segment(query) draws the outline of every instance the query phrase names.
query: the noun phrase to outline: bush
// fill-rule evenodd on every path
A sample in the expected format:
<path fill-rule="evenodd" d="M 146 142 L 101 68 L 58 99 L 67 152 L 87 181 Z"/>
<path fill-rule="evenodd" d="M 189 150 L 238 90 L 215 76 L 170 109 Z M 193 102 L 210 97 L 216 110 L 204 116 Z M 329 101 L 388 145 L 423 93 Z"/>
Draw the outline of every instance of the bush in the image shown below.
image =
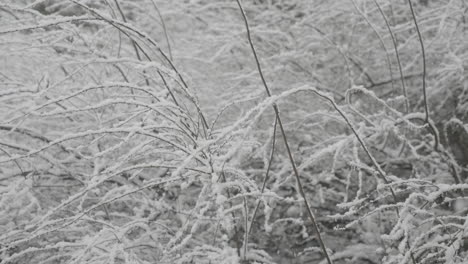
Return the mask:
<path fill-rule="evenodd" d="M 205 1 L 129 0 L 97 1 L 21 1 L 5 1 L 0 7 L 0 85 L 0 263 L 400 263 L 465 263 L 468 259 L 467 227 L 468 163 L 466 9 L 465 3 L 453 1 L 379 1 L 375 0 L 325 1 Z"/>

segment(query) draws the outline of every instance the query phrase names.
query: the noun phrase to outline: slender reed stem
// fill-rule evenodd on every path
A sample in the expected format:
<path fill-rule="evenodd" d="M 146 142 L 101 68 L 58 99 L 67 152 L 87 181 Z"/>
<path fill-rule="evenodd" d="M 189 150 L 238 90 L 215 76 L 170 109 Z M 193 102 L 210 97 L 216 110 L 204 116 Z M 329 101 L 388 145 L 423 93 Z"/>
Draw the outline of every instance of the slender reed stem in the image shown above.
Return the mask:
<path fill-rule="evenodd" d="M 395 36 L 394 35 L 388 20 L 381 7 L 377 0 L 373 0 L 385 22 L 387 28 L 391 37 L 396 56 L 399 71 L 402 85 L 403 94 L 405 98 L 405 113 L 407 114 L 409 110 L 409 101 L 406 87 L 404 79 L 403 71 L 399 54 L 398 47 Z"/>
<path fill-rule="evenodd" d="M 413 7 L 411 0 L 408 0 L 412 16 L 418 36 L 421 48 L 423 63 L 423 75 L 422 84 L 424 105 L 425 113 L 425 122 L 429 124 L 429 113 L 427 100 L 426 85 L 426 61 L 424 44 L 422 38 L 421 34 Z"/>
<path fill-rule="evenodd" d="M 244 261 L 247 261 L 248 243 L 249 234 L 247 231 L 249 227 L 248 216 L 248 211 L 247 200 L 244 196 L 243 198 L 244 214 L 245 231 L 244 234 L 244 244 L 243 255 Z"/>
<path fill-rule="evenodd" d="M 161 22 L 163 29 L 166 40 L 166 41 L 168 48 L 169 57 L 172 61 L 173 60 L 172 53 L 172 51 L 168 35 L 166 25 L 161 13 L 154 0 L 151 0 L 152 3 L 156 11 L 157 12 Z"/>
<path fill-rule="evenodd" d="M 275 150 L 276 144 L 277 121 L 279 119 L 275 118 L 272 140 L 272 147 L 270 155 L 269 162 L 267 168 L 265 177 L 262 185 L 261 192 L 262 193 L 263 193 L 266 186 L 266 184 L 269 178 L 269 174 L 271 167 Z M 251 223 L 248 230 L 248 234 L 250 234 L 251 233 L 253 224 L 260 204 L 260 200 L 258 200 L 255 208 L 253 213 Z"/>
<path fill-rule="evenodd" d="M 389 71 L 391 83 L 392 91 L 395 91 L 393 79 L 393 74 L 390 57 L 389 53 L 381 36 L 378 31 L 375 27 L 369 20 L 362 10 L 359 9 L 355 1 L 356 0 L 351 0 L 355 9 L 364 19 L 367 23 L 372 29 L 373 31 L 377 36 L 379 40 L 380 44 L 384 50 L 386 55 L 387 64 Z M 372 84 L 375 85 L 375 83 Z"/>
<path fill-rule="evenodd" d="M 327 260 L 328 264 L 332 264 L 332 261 L 328 254 L 324 240 L 323 240 L 314 214 L 312 211 L 304 191 L 297 167 L 291 151 L 280 115 L 278 107 L 275 103 L 273 107 L 287 152 L 296 180 L 299 192 L 304 201 L 307 211 L 309 217 L 311 221 L 321 248 Z M 254 56 L 258 71 L 264 87 L 268 97 L 271 97 L 271 93 L 264 76 L 260 64 L 251 36 L 250 29 L 246 15 L 241 3 L 240 0 L 236 0 L 242 15 L 246 29 L 248 41 L 251 49 Z"/>
<path fill-rule="evenodd" d="M 419 41 L 421 46 L 422 57 L 423 61 L 423 69 L 422 84 L 423 96 L 425 115 L 425 122 L 426 124 L 430 124 L 429 119 L 429 112 L 427 100 L 426 85 L 426 61 L 424 44 L 422 38 L 421 34 L 413 7 L 411 0 L 408 0 L 408 4 L 409 4 L 412 16 L 418 36 Z M 429 126 L 435 138 L 436 142 L 438 137 L 436 131 L 432 126 Z M 412 252 L 410 251 L 412 261 L 415 263 L 415 258 Z M 436 149 L 437 151 L 437 146 Z"/>
<path fill-rule="evenodd" d="M 238 256 L 241 257 L 241 242 L 239 238 L 239 232 L 238 228 L 236 224 L 234 224 L 234 234 L 237 252 Z M 220 180 L 224 181 L 222 182 L 227 182 L 226 176 L 225 175 L 224 170 L 222 170 Z M 231 199 L 231 194 L 229 191 L 229 189 L 226 190 L 226 191 L 228 199 L 229 200 Z M 235 213 L 234 211 L 231 211 L 231 216 L 234 220 L 234 222 L 236 218 Z M 228 201 L 230 207 L 232 207 L 232 203 L 231 201 Z"/>
<path fill-rule="evenodd" d="M 121 16 L 123 21 L 126 23 L 127 23 L 127 20 L 125 15 L 122 10 L 118 1 L 119 0 L 114 0 L 114 1 L 116 5 L 117 9 L 119 12 Z M 132 39 L 131 38 L 131 42 L 137 58 L 140 61 L 142 61 L 138 48 L 136 42 Z M 149 82 L 148 78 L 145 77 L 145 82 L 147 86 L 149 86 Z M 133 91 L 132 89 L 132 93 L 133 95 Z"/>

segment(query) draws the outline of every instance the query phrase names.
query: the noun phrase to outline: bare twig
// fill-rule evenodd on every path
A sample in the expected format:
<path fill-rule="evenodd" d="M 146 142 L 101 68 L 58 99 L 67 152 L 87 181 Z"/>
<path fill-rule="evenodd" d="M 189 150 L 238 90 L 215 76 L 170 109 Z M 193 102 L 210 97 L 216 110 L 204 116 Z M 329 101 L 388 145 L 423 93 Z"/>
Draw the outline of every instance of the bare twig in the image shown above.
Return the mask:
<path fill-rule="evenodd" d="M 425 122 L 429 124 L 429 113 L 427 100 L 426 87 L 426 61 L 424 44 L 422 38 L 419 28 L 415 13 L 412 4 L 411 0 L 408 0 L 412 16 L 418 36 L 419 41 L 421 46 L 422 57 L 423 61 L 423 69 L 422 84 L 424 105 L 425 113 Z"/>
<path fill-rule="evenodd" d="M 269 161 L 264 179 L 261 190 L 261 193 L 263 193 L 266 186 L 266 184 L 269 178 L 269 174 L 271 167 L 275 150 L 276 142 L 277 122 L 278 118 L 275 118 L 274 129 L 273 127 L 272 143 L 272 147 L 270 155 Z M 248 234 L 250 234 L 252 230 L 253 223 L 255 222 L 255 218 L 260 204 L 260 200 L 258 200 L 255 208 L 253 213 L 251 223 L 248 230 Z"/>
<path fill-rule="evenodd" d="M 151 0 L 152 3 L 156 11 L 157 12 L 161 22 L 163 29 L 167 44 L 168 48 L 169 57 L 172 61 L 173 60 L 172 53 L 172 51 L 168 35 L 166 25 L 161 13 L 154 0 Z"/>
<path fill-rule="evenodd" d="M 402 86 L 403 94 L 405 98 L 405 113 L 408 113 L 409 109 L 409 101 L 403 73 L 401 62 L 398 49 L 398 45 L 397 42 L 390 25 L 380 5 L 377 0 L 373 0 L 379 11 L 385 22 L 387 28 L 391 37 L 398 65 L 401 81 Z"/>
<path fill-rule="evenodd" d="M 273 103 L 273 108 L 277 119 L 282 136 L 287 152 L 296 180 L 300 195 L 303 199 L 307 210 L 308 215 L 311 221 L 317 237 L 319 243 L 323 253 L 325 256 L 328 264 L 332 264 L 332 261 L 327 251 L 325 243 L 321 235 L 314 213 L 313 213 L 308 201 L 303 187 L 301 181 L 298 170 L 289 145 L 284 127 L 280 117 L 279 109 L 277 105 Z M 246 15 L 241 3 L 240 0 L 236 0 L 237 3 L 242 15 L 247 33 L 247 37 L 257 66 L 257 69 L 268 97 L 271 97 L 271 93 L 264 76 L 262 70 L 251 36 L 250 29 Z"/>
<path fill-rule="evenodd" d="M 392 89 L 393 92 L 394 90 L 393 73 L 391 65 L 390 55 L 380 34 L 373 24 L 369 21 L 368 17 L 364 14 L 362 10 L 359 9 L 355 1 L 356 0 L 351 0 L 356 10 L 364 19 L 367 23 L 372 29 L 373 31 L 377 36 L 379 40 L 380 44 L 384 50 L 386 55 L 387 64 L 389 71 Z M 376 85 L 373 81 L 372 84 L 374 86 Z"/>
<path fill-rule="evenodd" d="M 142 61 L 139 51 L 137 47 L 137 42 L 130 38 L 130 40 L 132 44 L 134 50 L 137 58 L 140 61 Z M 121 16 L 123 21 L 126 23 L 127 23 L 127 20 L 125 15 L 122 10 L 118 1 L 119 0 L 114 0 L 114 1 L 116 5 L 117 9 L 119 12 Z M 145 77 L 145 82 L 147 86 L 149 86 L 149 82 L 148 78 Z M 132 93 L 133 95 L 133 91 L 132 89 Z"/>
<path fill-rule="evenodd" d="M 243 255 L 244 261 L 247 261 L 248 243 L 249 234 L 248 231 L 249 226 L 248 217 L 248 211 L 247 200 L 244 196 L 243 198 L 244 219 L 245 227 L 244 225 L 245 230 L 244 235 L 244 250 Z"/>

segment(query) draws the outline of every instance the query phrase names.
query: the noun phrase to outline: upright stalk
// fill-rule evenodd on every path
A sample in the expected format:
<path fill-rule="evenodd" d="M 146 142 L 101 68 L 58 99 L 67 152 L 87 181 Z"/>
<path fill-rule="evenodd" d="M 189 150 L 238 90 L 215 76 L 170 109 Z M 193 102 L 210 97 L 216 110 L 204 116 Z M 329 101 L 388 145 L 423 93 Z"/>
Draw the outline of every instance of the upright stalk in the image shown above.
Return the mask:
<path fill-rule="evenodd" d="M 328 264 L 332 264 L 333 263 L 326 249 L 326 246 L 319 229 L 317 223 L 315 215 L 312 211 L 304 191 L 297 167 L 290 148 L 281 118 L 280 119 L 279 109 L 276 103 L 272 105 L 275 113 L 285 146 L 296 180 L 300 195 L 304 201 L 305 206 L 307 210 L 308 215 L 311 221 L 317 237 L 319 243 L 323 253 L 325 256 Z M 241 3 L 240 0 L 236 0 L 242 15 L 244 22 L 247 34 L 248 41 L 254 57 L 256 63 L 257 69 L 259 74 L 268 97 L 271 97 L 271 93 L 264 76 L 262 70 L 251 36 L 250 29 L 246 15 Z"/>
<path fill-rule="evenodd" d="M 411 0 L 408 0 L 412 16 L 418 36 L 421 48 L 423 63 L 423 80 L 422 78 L 423 83 L 422 84 L 424 105 L 425 113 L 425 123 L 429 123 L 429 113 L 427 101 L 426 84 L 426 61 L 424 44 L 422 38 L 417 21 L 413 7 Z"/>
<path fill-rule="evenodd" d="M 275 150 L 276 142 L 277 122 L 278 124 L 276 117 L 275 119 L 273 130 L 272 141 L 272 147 L 268 164 L 264 180 L 262 185 L 261 192 L 263 195 L 266 185 L 266 184 L 269 178 L 269 174 L 271 167 Z M 255 208 L 253 213 L 251 223 L 248 230 L 248 234 L 250 234 L 252 230 L 253 224 L 255 222 L 255 218 L 260 205 L 260 200 L 258 200 Z"/>
<path fill-rule="evenodd" d="M 355 1 L 356 0 L 351 0 L 355 9 L 364 19 L 371 28 L 378 38 L 380 43 L 380 44 L 384 50 L 386 55 L 387 64 L 389 71 L 392 89 L 393 92 L 395 90 L 394 86 L 393 77 L 394 79 L 393 74 L 390 57 L 389 53 L 381 36 L 378 31 L 368 18 L 364 13 L 363 11 L 359 9 Z"/>
<path fill-rule="evenodd" d="M 388 31 L 392 40 L 393 45 L 395 52 L 399 70 L 401 81 L 402 86 L 403 94 L 405 98 L 405 113 L 407 114 L 409 110 L 409 101 L 403 73 L 402 67 L 397 44 L 395 37 L 393 33 L 390 25 L 380 5 L 377 0 L 373 0 L 379 11 L 385 22 Z"/>

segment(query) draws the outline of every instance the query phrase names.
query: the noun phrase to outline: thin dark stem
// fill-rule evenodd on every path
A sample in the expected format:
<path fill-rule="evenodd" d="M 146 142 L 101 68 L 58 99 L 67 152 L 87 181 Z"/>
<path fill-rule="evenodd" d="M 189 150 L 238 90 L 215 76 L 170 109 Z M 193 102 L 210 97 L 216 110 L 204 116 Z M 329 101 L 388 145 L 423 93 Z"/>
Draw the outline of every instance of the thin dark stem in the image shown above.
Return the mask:
<path fill-rule="evenodd" d="M 127 22 L 127 20 L 125 15 L 122 10 L 118 1 L 119 0 L 114 0 L 114 1 L 116 5 L 117 9 L 119 12 L 122 18 L 122 19 L 126 24 Z M 131 38 L 131 42 L 137 58 L 140 61 L 142 61 L 138 48 L 135 41 L 132 39 Z M 145 77 L 145 82 L 147 86 L 149 86 L 149 82 L 148 78 Z M 132 93 L 133 95 L 133 91 L 132 89 Z"/>
<path fill-rule="evenodd" d="M 377 36 L 379 40 L 380 44 L 384 50 L 386 55 L 387 64 L 389 71 L 391 83 L 392 91 L 395 91 L 393 79 L 393 74 L 390 57 L 389 53 L 381 36 L 378 31 L 375 27 L 369 20 L 362 10 L 359 9 L 355 1 L 356 0 L 351 0 L 355 9 L 364 19 L 367 23 L 372 29 L 373 31 Z M 372 83 L 373 87 L 375 84 L 373 81 Z"/>
<path fill-rule="evenodd" d="M 22 175 L 24 175 L 24 171 L 20 165 L 19 164 L 17 160 L 13 160 L 13 161 L 19 169 L 20 170 Z M 7 155 L 7 156 L 11 158 L 12 156 L 8 153 L 10 152 L 8 152 L 2 148 L 0 148 L 0 152 L 1 151 Z M 24 176 L 25 178 L 27 177 L 25 176 Z"/>
<path fill-rule="evenodd" d="M 275 150 L 276 144 L 277 121 L 279 119 L 275 118 L 272 140 L 272 147 L 269 160 L 264 180 L 262 185 L 261 192 L 263 194 L 267 182 L 269 178 L 269 174 L 271 167 Z M 258 200 L 252 216 L 252 218 L 250 226 L 248 230 L 248 234 L 250 234 L 252 230 L 253 224 L 255 222 L 255 218 L 260 204 L 260 200 Z"/>
<path fill-rule="evenodd" d="M 332 264 L 332 261 L 327 251 L 325 243 L 322 237 L 317 223 L 316 218 L 310 206 L 304 191 L 297 167 L 290 148 L 282 121 L 280 117 L 278 106 L 274 103 L 273 107 L 280 129 L 286 150 L 295 176 L 299 192 L 303 200 L 307 210 L 308 215 L 311 221 L 317 237 L 319 243 L 323 253 L 325 256 L 328 264 Z M 254 56 L 258 71 L 264 87 L 268 97 L 271 97 L 271 93 L 269 88 L 264 77 L 262 70 L 251 36 L 250 29 L 246 15 L 241 3 L 240 0 L 236 0 L 237 3 L 242 15 L 244 22 L 247 34 L 248 41 L 251 49 Z"/>
<path fill-rule="evenodd" d="M 172 91 L 169 87 L 169 86 L 163 75 L 161 74 L 160 70 L 157 70 L 158 74 L 161 78 L 163 82 L 163 83 L 171 97 L 173 101 L 176 105 L 180 107 L 179 103 L 178 102 L 175 97 L 175 96 Z"/>
<path fill-rule="evenodd" d="M 239 232 L 238 228 L 236 224 L 234 224 L 234 234 L 237 252 L 238 256 L 241 257 L 241 242 L 239 238 Z M 230 201 L 231 197 L 231 192 L 230 194 L 229 189 L 226 189 L 226 193 L 229 201 L 228 202 L 230 207 L 232 207 L 232 202 Z M 222 182 L 227 182 L 226 176 L 225 175 L 224 170 L 222 170 L 220 180 L 224 181 Z M 235 221 L 236 217 L 235 216 L 235 212 L 233 211 L 231 211 L 231 216 L 234 221 Z"/>
<path fill-rule="evenodd" d="M 370 86 L 366 86 L 366 89 L 370 89 L 376 87 L 388 84 L 394 81 L 395 80 L 386 80 L 382 81 L 379 81 Z M 406 80 L 418 77 L 421 75 L 419 74 L 409 74 L 405 76 L 404 77 L 405 81 Z M 384 96 L 388 94 L 389 93 L 384 93 L 386 94 L 381 94 L 381 96 Z"/>
<path fill-rule="evenodd" d="M 397 42 L 387 18 L 386 17 L 380 5 L 377 0 L 373 0 L 385 22 L 387 28 L 391 37 L 396 56 L 399 71 L 402 85 L 403 94 L 405 98 L 405 113 L 408 113 L 409 109 L 409 101 L 403 73 L 401 62 L 398 49 L 398 45 Z"/>
<path fill-rule="evenodd" d="M 336 43 L 329 38 L 328 37 L 322 30 L 315 26 L 309 24 L 305 24 L 310 27 L 320 34 L 325 40 L 339 52 L 345 62 L 347 72 L 350 85 L 353 85 L 353 79 L 351 71 L 349 64 L 348 59 L 351 60 L 339 47 Z M 359 65 L 355 62 L 353 64 L 357 65 L 360 71 L 365 74 L 368 79 L 371 83 L 373 83 L 372 79 Z"/>
<path fill-rule="evenodd" d="M 427 100 L 426 87 L 426 61 L 424 44 L 422 39 L 421 32 L 420 32 L 416 17 L 411 0 L 408 0 L 412 16 L 418 36 L 421 47 L 422 56 L 423 62 L 423 75 L 422 84 L 424 105 L 425 113 L 425 122 L 429 124 L 429 113 Z"/>
<path fill-rule="evenodd" d="M 334 101 L 334 100 L 324 95 L 314 91 L 314 93 L 318 95 L 332 104 L 334 108 L 342 117 L 348 125 L 362 147 L 381 177 L 387 185 L 390 183 L 385 173 L 375 159 L 367 147 L 364 141 L 359 135 L 356 130 L 342 110 L 338 106 Z M 394 190 L 392 186 L 389 186 L 390 191 L 396 205 L 398 203 L 398 199 Z M 410 246 L 409 241 L 407 241 L 406 244 L 410 250 L 410 254 L 413 264 L 417 263 L 415 260 L 415 258 Z M 398 207 L 394 208 L 399 219 L 400 217 L 400 213 Z"/>
<path fill-rule="evenodd" d="M 117 51 L 117 57 L 120 57 L 122 45 L 122 34 L 119 30 L 118 32 L 119 40 Z M 117 16 L 109 0 L 105 0 L 106 3 L 109 8 L 109 9 L 111 13 L 111 17 L 114 17 L 112 18 L 117 19 Z"/>
<path fill-rule="evenodd" d="M 245 233 L 244 231 L 244 248 L 243 257 L 244 261 L 247 261 L 248 243 L 249 234 L 247 231 L 249 227 L 248 218 L 248 211 L 247 200 L 244 196 L 243 198 L 244 212 Z"/>
<path fill-rule="evenodd" d="M 395 51 L 398 64 L 399 71 L 400 73 L 403 92 L 405 99 L 405 113 L 408 114 L 409 108 L 409 100 L 406 87 L 405 85 L 401 62 L 399 55 L 397 44 L 395 37 L 392 32 L 391 27 L 377 0 L 373 0 L 382 16 L 385 22 L 390 35 L 392 40 Z M 425 63 L 424 61 L 423 84 L 425 106 L 427 107 L 425 90 Z M 410 255 L 413 263 L 416 263 L 414 255 L 409 245 L 409 241 L 407 241 L 407 245 L 410 250 Z M 396 202 L 397 202 L 395 194 L 392 188 L 391 189 L 392 194 Z M 427 108 L 426 109 L 426 119 L 428 123 L 428 119 Z M 397 206 L 396 211 L 399 218 L 399 211 Z M 412 12 L 413 12 L 411 2 L 412 1 L 408 0 L 410 4 Z M 417 28 L 417 24 L 413 13 L 413 17 L 415 21 Z M 424 47 L 423 50 L 423 59 L 424 57 Z M 418 32 L 419 35 L 419 29 Z M 422 45 L 422 40 L 421 43 Z"/>
<path fill-rule="evenodd" d="M 331 103 L 333 107 L 340 115 L 345 121 L 348 125 L 352 132 L 355 136 L 361 146 L 368 157 L 371 161 L 374 166 L 377 170 L 378 173 L 386 184 L 389 184 L 390 182 L 387 177 L 385 173 L 376 160 L 370 152 L 367 146 L 364 141 L 361 137 L 357 132 L 357 131 L 351 123 L 351 122 L 345 114 L 332 98 L 329 97 L 318 92 L 314 91 L 314 93 Z M 393 190 L 391 190 L 395 199 L 395 203 L 397 200 L 396 195 L 395 195 Z"/>
<path fill-rule="evenodd" d="M 167 30 L 164 19 L 163 18 L 161 13 L 154 0 L 151 0 L 152 3 L 156 11 L 157 12 L 161 22 L 163 29 L 167 44 L 168 48 L 169 57 L 172 61 L 173 60 L 172 53 L 171 45 L 170 44 L 168 35 Z"/>

